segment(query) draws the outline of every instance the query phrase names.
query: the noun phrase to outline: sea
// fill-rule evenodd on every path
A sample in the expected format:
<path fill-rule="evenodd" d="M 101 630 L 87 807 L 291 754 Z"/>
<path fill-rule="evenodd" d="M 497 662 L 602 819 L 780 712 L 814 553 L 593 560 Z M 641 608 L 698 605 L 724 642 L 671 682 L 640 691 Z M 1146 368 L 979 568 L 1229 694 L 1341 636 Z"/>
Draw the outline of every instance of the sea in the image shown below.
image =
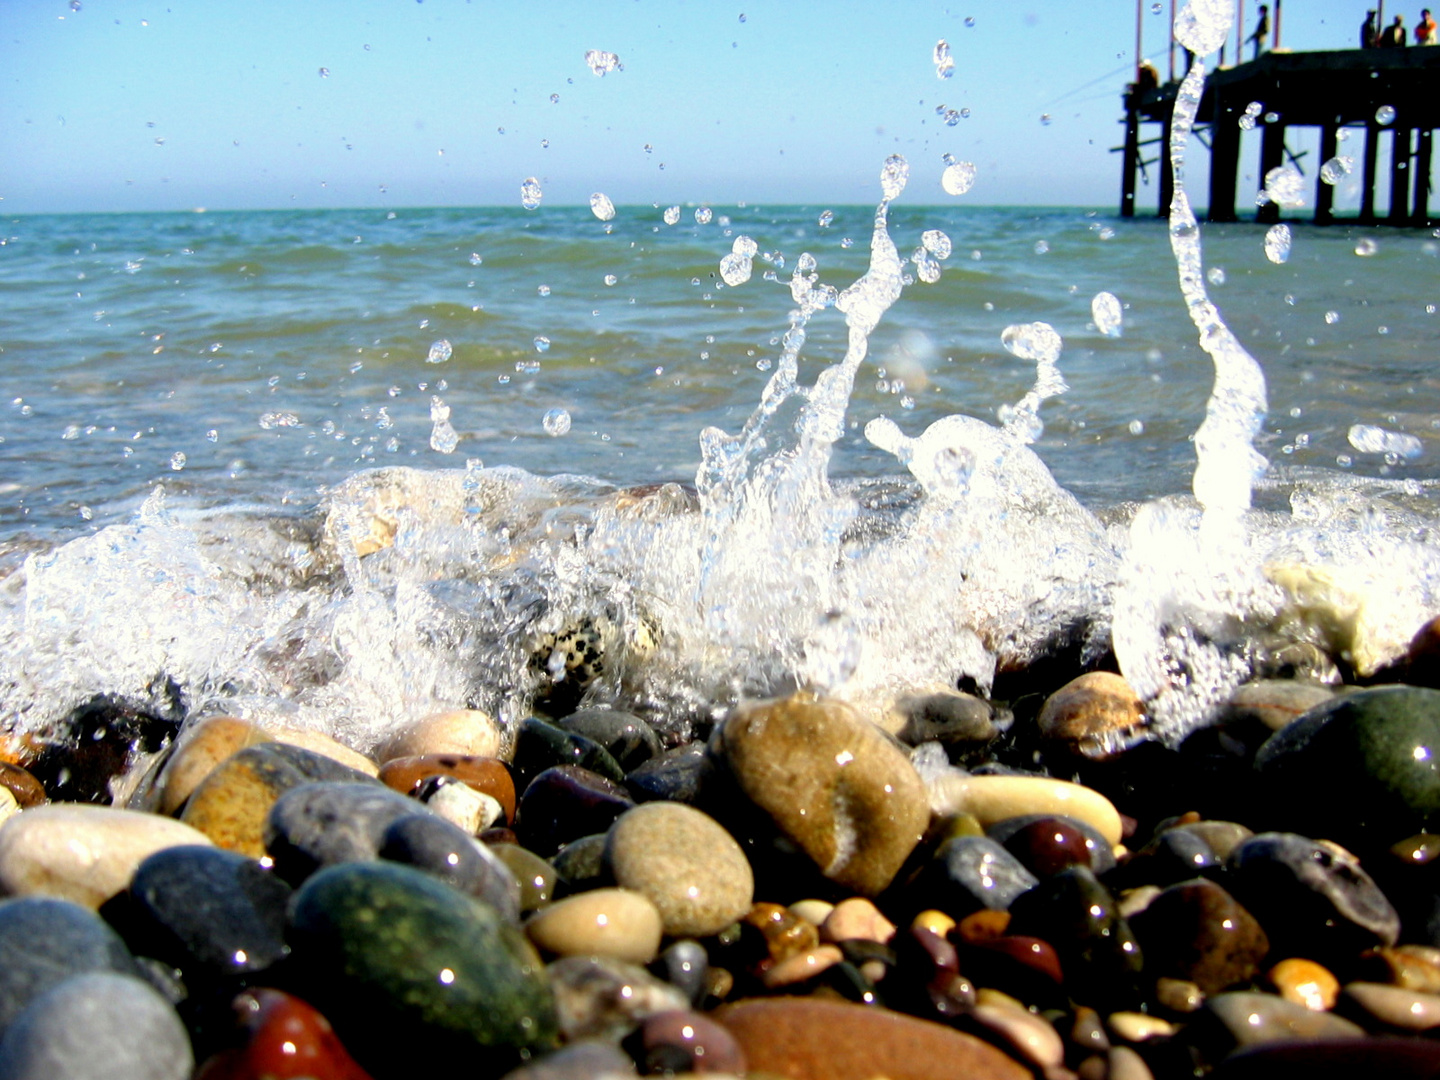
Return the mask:
<path fill-rule="evenodd" d="M 446 707 L 482 708 L 511 724 L 533 712 L 609 703 L 650 717 L 673 742 L 701 732 L 737 700 L 810 686 L 876 710 L 897 694 L 962 685 L 985 693 L 997 677 L 1067 649 L 1088 663 L 1111 652 L 1152 702 L 1157 735 L 1174 739 L 1211 717 L 1226 694 L 1289 641 L 1313 642 L 1360 674 L 1394 662 L 1420 624 L 1440 613 L 1436 486 L 1440 470 L 1440 233 L 1289 221 L 1286 236 L 1251 223 L 1199 226 L 1206 308 L 1264 375 L 1264 410 L 1252 419 L 1249 507 L 1222 528 L 1193 493 L 1198 429 L 1229 401 L 1179 278 L 1168 223 L 1099 209 L 911 205 L 893 183 L 872 204 L 429 208 L 8 216 L 0 230 L 0 727 L 59 738 L 75 709 L 98 698 L 123 700 L 177 719 L 222 713 L 327 730 L 365 751 L 404 720 Z M 601 661 L 573 665 L 576 641 L 591 644 Z"/>

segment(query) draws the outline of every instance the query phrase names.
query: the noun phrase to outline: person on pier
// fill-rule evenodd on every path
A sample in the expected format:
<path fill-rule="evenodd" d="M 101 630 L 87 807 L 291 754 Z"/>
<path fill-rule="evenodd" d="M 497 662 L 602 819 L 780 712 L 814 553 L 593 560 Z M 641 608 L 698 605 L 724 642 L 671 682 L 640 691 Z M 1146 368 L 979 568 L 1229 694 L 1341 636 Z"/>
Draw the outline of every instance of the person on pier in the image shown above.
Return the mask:
<path fill-rule="evenodd" d="M 1377 23 L 1375 10 L 1368 10 L 1360 31 L 1360 48 L 1372 48 L 1377 46 Z"/>
<path fill-rule="evenodd" d="M 1408 43 L 1404 23 L 1403 16 L 1396 15 L 1392 24 L 1381 31 L 1378 41 L 1379 47 L 1405 47 Z"/>
<path fill-rule="evenodd" d="M 1417 45 L 1437 45 L 1437 24 L 1431 13 L 1430 8 L 1422 9 L 1420 19 L 1414 31 L 1415 40 Z"/>
<path fill-rule="evenodd" d="M 1257 24 L 1255 29 L 1251 36 L 1245 40 L 1254 43 L 1254 51 L 1252 59 L 1257 59 L 1266 46 L 1270 30 L 1269 11 L 1268 5 L 1262 4 L 1259 8 Z"/>

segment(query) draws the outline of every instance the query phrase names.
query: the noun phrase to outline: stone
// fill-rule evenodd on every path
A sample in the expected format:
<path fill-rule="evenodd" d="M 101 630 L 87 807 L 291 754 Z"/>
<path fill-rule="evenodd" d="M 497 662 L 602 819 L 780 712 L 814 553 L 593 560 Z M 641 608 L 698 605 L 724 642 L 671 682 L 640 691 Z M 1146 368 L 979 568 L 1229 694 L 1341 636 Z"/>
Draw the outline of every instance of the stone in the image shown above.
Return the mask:
<path fill-rule="evenodd" d="M 535 854 L 516 844 L 497 844 L 487 845 L 491 853 L 508 869 L 518 882 L 520 889 L 519 907 L 522 914 L 537 910 L 551 903 L 554 897 L 558 876 L 553 866 Z"/>
<path fill-rule="evenodd" d="M 1275 825 L 1363 847 L 1381 847 L 1424 829 L 1433 815 L 1440 824 L 1440 769 L 1435 768 L 1440 749 L 1440 690 L 1390 684 L 1345 694 L 1314 708 L 1265 742 L 1253 762 Z"/>
<path fill-rule="evenodd" d="M 171 847 L 148 857 L 137 869 L 129 888 L 131 945 L 137 953 L 162 960 L 181 971 L 188 983 L 198 984 L 233 975 L 262 971 L 289 954 L 284 939 L 286 909 L 291 893 L 289 886 L 259 862 L 239 854 L 210 846 Z"/>
<path fill-rule="evenodd" d="M 598 744 L 612 756 L 624 772 L 628 773 L 662 752 L 662 745 L 653 728 L 644 720 L 630 713 L 607 707 L 592 707 L 579 710 L 555 721 L 557 726 L 566 731 L 585 736 Z"/>
<path fill-rule="evenodd" d="M 1181 828 L 1163 830 L 1149 843 L 1133 854 L 1116 877 L 1117 883 L 1158 885 L 1163 888 L 1205 874 L 1214 874 L 1224 866 L 1201 835 Z"/>
<path fill-rule="evenodd" d="M 0 892 L 13 896 L 41 894 L 64 898 L 95 909 L 128 886 L 137 866 L 147 857 L 165 848 L 187 844 L 210 845 L 206 835 L 184 824 L 157 815 L 80 803 L 51 803 L 20 812 L 0 825 Z"/>
<path fill-rule="evenodd" d="M 872 941 L 887 944 L 896 935 L 897 927 L 885 917 L 871 901 L 861 897 L 852 897 L 838 903 L 826 917 L 820 928 L 821 941 L 835 943 L 854 940 Z"/>
<path fill-rule="evenodd" d="M 1110 1010 L 1135 1007 L 1140 1002 L 1137 981 L 1143 965 L 1141 949 L 1126 919 L 1120 913 L 1112 896 L 1087 867 L 1073 866 L 1047 879 L 1012 903 L 1010 934 L 1038 938 L 1055 947 L 1069 985 L 1077 994 L 1083 986 L 1085 1003 Z"/>
<path fill-rule="evenodd" d="M 1412 685 L 1440 690 L 1440 616 L 1424 624 L 1416 633 L 1410 642 L 1405 659 L 1406 682 Z"/>
<path fill-rule="evenodd" d="M 647 964 L 657 956 L 662 935 L 661 914 L 649 899 L 640 893 L 621 888 L 601 888 L 578 894 L 555 902 L 531 916 L 525 923 L 525 933 L 542 952 L 557 956 L 594 955 L 640 964 Z"/>
<path fill-rule="evenodd" d="M 413 794 L 425 780 L 433 776 L 452 777 L 495 799 L 503 809 L 506 824 L 514 821 L 517 793 L 507 766 L 500 759 L 456 754 L 430 754 L 389 759 L 379 770 L 379 779 L 388 786 L 404 794 Z"/>
<path fill-rule="evenodd" d="M 1432 994 L 1440 994 L 1440 950 L 1430 946 L 1407 944 L 1393 947 L 1375 949 L 1363 955 L 1356 967 L 1357 976 L 1365 981 L 1378 982 Z"/>
<path fill-rule="evenodd" d="M 277 798 L 266 819 L 264 830 L 265 848 L 274 863 L 276 873 L 296 886 L 318 869 L 346 862 L 378 859 L 388 828 L 402 817 L 428 813 L 419 804 L 382 785 L 339 782 L 314 782 L 293 788 Z"/>
<path fill-rule="evenodd" d="M 1060 989 L 1065 979 L 1058 952 L 1050 943 L 1033 936 L 1007 934 L 994 937 L 965 941 L 956 945 L 960 964 L 967 977 L 988 988 L 1005 991 L 1030 1004 L 1040 1006 L 1058 1005 L 1064 1003 Z"/>
<path fill-rule="evenodd" d="M 1141 1043 L 1158 1038 L 1168 1038 L 1174 1035 L 1178 1029 L 1176 1025 L 1161 1017 L 1130 1011 L 1120 1011 L 1110 1014 L 1106 1021 L 1109 1031 L 1118 1039 L 1131 1043 Z"/>
<path fill-rule="evenodd" d="M 964 812 L 972 814 L 986 829 L 1006 819 L 1029 814 L 1071 816 L 1093 826 L 1111 846 L 1121 843 L 1123 830 L 1119 813 L 1108 799 L 1093 789 L 1071 782 L 1035 776 L 970 775 L 954 770 L 932 782 L 930 796 L 932 809 L 942 817 Z"/>
<path fill-rule="evenodd" d="M 617 784 L 624 782 L 625 772 L 610 754 L 598 743 L 584 735 L 569 731 L 531 716 L 522 721 L 516 732 L 512 765 L 517 786 L 523 789 L 537 776 L 548 769 L 559 766 L 583 768 Z"/>
<path fill-rule="evenodd" d="M 1087 672 L 1072 680 L 1049 697 L 1042 706 L 1036 720 L 1041 739 L 1062 744 L 1075 753 L 1094 759 L 1102 759 L 1116 753 L 1139 734 L 1146 722 L 1143 702 L 1121 675 L 1103 671 Z"/>
<path fill-rule="evenodd" d="M 93 911 L 70 901 L 46 897 L 28 897 L 0 901 L 0 1035 L 32 1000 L 70 977 L 91 972 L 108 972 L 133 975 L 138 973 L 132 956 L 120 936 Z"/>
<path fill-rule="evenodd" d="M 18 808 L 27 809 L 44 803 L 47 798 L 43 785 L 31 773 L 19 765 L 0 760 L 0 785 L 12 795 Z"/>
<path fill-rule="evenodd" d="M 195 1064 L 188 1034 L 171 1004 L 146 982 L 134 976 L 110 972 L 92 972 L 71 977 L 36 997 L 7 1028 L 0 1042 L 0 1080 L 189 1080 Z"/>
<path fill-rule="evenodd" d="M 709 767 L 705 742 L 693 741 L 663 752 L 650 759 L 627 774 L 625 783 L 636 802 L 665 801 L 692 804 L 698 799 L 703 778 Z"/>
<path fill-rule="evenodd" d="M 1244 842 L 1232 853 L 1229 863 L 1231 892 L 1263 925 L 1277 957 L 1302 956 L 1326 963 L 1347 962 L 1363 949 L 1396 943 L 1400 926 L 1395 909 L 1354 857 L 1305 837 L 1284 833 L 1262 833 Z"/>
<path fill-rule="evenodd" d="M 775 990 L 807 981 L 845 960 L 844 954 L 836 945 L 822 944 L 784 958 L 766 968 L 761 975 L 761 980 L 765 988 Z"/>
<path fill-rule="evenodd" d="M 8 788 L 0 785 L 0 823 L 4 822 L 19 812 L 21 808 L 13 792 Z"/>
<path fill-rule="evenodd" d="M 475 836 L 497 823 L 505 821 L 504 808 L 496 799 L 452 777 L 435 776 L 425 779 L 412 796 L 434 814 L 459 828 L 468 835 Z"/>
<path fill-rule="evenodd" d="M 685 994 L 693 1007 L 698 1007 L 704 1002 L 709 982 L 709 966 L 708 953 L 702 945 L 692 939 L 682 939 L 665 948 L 653 968 L 664 975 L 665 980 Z"/>
<path fill-rule="evenodd" d="M 1290 1040 L 1310 1041 L 1355 1038 L 1364 1034 L 1363 1030 L 1351 1022 L 1327 1012 L 1318 1012 L 1269 994 L 1235 991 L 1211 997 L 1191 1022 L 1191 1034 L 1211 1061 L 1217 1061 L 1237 1049 Z"/>
<path fill-rule="evenodd" d="M 1244 825 L 1232 822 L 1202 820 L 1174 826 L 1174 830 L 1187 832 L 1200 837 L 1218 860 L 1223 862 L 1228 859 L 1236 847 L 1254 835 L 1253 831 Z"/>
<path fill-rule="evenodd" d="M 925 866 L 909 892 L 955 917 L 968 915 L 978 909 L 1005 911 L 1022 894 L 1035 886 L 1038 880 L 1020 861 L 997 842 L 987 837 L 958 837 L 945 841 Z"/>
<path fill-rule="evenodd" d="M 985 833 L 993 840 L 1001 844 L 1037 877 L 1047 877 L 1071 865 L 1087 865 L 1099 876 L 1109 872 L 1117 865 L 1113 848 L 1097 830 L 1079 819 L 1055 815 L 1023 815 L 997 822 Z"/>
<path fill-rule="evenodd" d="M 1330 654 L 1346 660 L 1358 676 L 1369 677 L 1405 652 L 1405 641 L 1395 633 L 1405 615 L 1398 609 L 1396 592 L 1377 581 L 1366 567 L 1340 569 L 1301 562 L 1273 562 L 1262 567 L 1264 575 L 1284 593 L 1279 615 L 1273 619 L 1271 629 L 1284 639 L 1313 642 Z"/>
<path fill-rule="evenodd" d="M 570 956 L 554 961 L 548 966 L 549 980 L 554 992 L 560 1033 L 566 1043 L 589 1038 L 617 1042 L 638 1028 L 645 1019 L 656 1014 L 688 1009 L 688 1001 L 681 991 L 650 974 L 642 967 L 614 959 L 591 956 Z"/>
<path fill-rule="evenodd" d="M 556 1030 L 555 1004 L 540 960 L 524 936 L 489 905 L 477 902 L 422 872 L 398 864 L 375 862 L 331 866 L 312 875 L 295 895 L 291 911 L 291 966 L 298 993 L 330 1019 L 343 1043 L 366 1070 L 379 1075 L 409 1073 L 417 1047 L 423 1047 L 426 1067 L 443 1072 L 471 1069 L 478 1054 L 493 1072 L 554 1045 Z"/>
<path fill-rule="evenodd" d="M 1109 1050 L 1111 1045 L 1103 1023 L 1097 1011 L 1081 1004 L 1074 1008 L 1069 1033 L 1069 1040 L 1081 1053 L 1104 1053 Z"/>
<path fill-rule="evenodd" d="M 471 709 L 449 709 L 428 714 L 403 725 L 382 743 L 378 757 L 384 764 L 396 758 L 427 755 L 458 755 L 489 758 L 501 758 L 504 745 L 503 732 L 495 720 L 483 711 Z"/>
<path fill-rule="evenodd" d="M 1010 1046 L 1021 1059 L 1042 1070 L 1060 1066 L 1064 1059 L 1064 1045 L 1056 1029 L 1041 1017 L 1031 1013 L 1022 1007 L 990 1003 L 978 1003 L 969 1014 L 971 1021 L 982 1025 Z"/>
<path fill-rule="evenodd" d="M 440 818 L 422 814 L 409 814 L 394 819 L 381 835 L 377 854 L 379 858 L 411 866 L 434 876 L 462 892 L 495 908 L 506 921 L 518 924 L 520 915 L 521 888 L 513 873 L 486 846 Z"/>
<path fill-rule="evenodd" d="M 813 898 L 806 898 L 787 905 L 788 910 L 794 915 L 809 922 L 818 928 L 823 925 L 825 920 L 834 909 L 836 905 L 832 902 Z"/>
<path fill-rule="evenodd" d="M 1188 980 L 1161 976 L 1155 980 L 1155 1000 L 1160 1006 L 1174 1014 L 1187 1014 L 1195 1012 L 1203 1005 L 1206 996 L 1197 984 Z"/>
<path fill-rule="evenodd" d="M 743 1051 L 728 1030 L 701 1014 L 691 1011 L 654 1014 L 643 1022 L 635 1038 L 635 1057 L 646 1075 L 663 1074 L 720 1073 L 738 1077 L 746 1074 L 748 1066 Z"/>
<path fill-rule="evenodd" d="M 1106 1067 L 1105 1080 L 1154 1080 L 1153 1074 L 1142 1056 L 1130 1047 L 1116 1046 L 1108 1049 L 1105 1062 Z"/>
<path fill-rule="evenodd" d="M 617 884 L 606 866 L 604 854 L 609 833 L 598 833 L 581 837 L 566 844 L 550 860 L 558 875 L 557 898 Z"/>
<path fill-rule="evenodd" d="M 1251 982 L 1269 951 L 1269 941 L 1259 922 L 1221 886 L 1205 879 L 1195 879 L 1167 887 L 1145 910 L 1130 921 L 1145 954 L 1147 974 L 1193 981 L 1208 996 L 1237 984 Z"/>
<path fill-rule="evenodd" d="M 751 970 L 761 971 L 792 956 L 812 950 L 820 944 L 819 929 L 784 906 L 768 902 L 758 902 L 741 918 L 741 949 Z M 754 944 L 752 930 L 758 931 L 760 943 Z"/>
<path fill-rule="evenodd" d="M 929 742 L 937 742 L 951 751 L 963 752 L 969 748 L 981 746 L 995 738 L 1000 732 L 994 722 L 994 708 L 990 703 L 976 696 L 952 690 L 945 690 L 930 693 L 907 695 L 896 700 L 881 721 L 881 726 L 908 745 L 917 746 Z"/>
<path fill-rule="evenodd" d="M 1383 984 L 1358 981 L 1347 983 L 1343 990 L 1344 998 L 1380 1024 L 1409 1032 L 1428 1031 L 1440 1025 L 1440 995 L 1431 994 Z"/>
<path fill-rule="evenodd" d="M 1302 958 L 1292 957 L 1280 961 L 1267 971 L 1267 979 L 1282 999 L 1316 1011 L 1327 1011 L 1334 1007 L 1340 991 L 1339 982 L 1329 970 L 1320 964 Z"/>
<path fill-rule="evenodd" d="M 1264 679 L 1248 682 L 1237 688 L 1225 710 L 1225 721 L 1257 720 L 1271 731 L 1279 731 L 1311 709 L 1332 699 L 1336 694 L 1329 687 L 1313 682 L 1291 679 Z"/>
<path fill-rule="evenodd" d="M 218 846 L 255 858 L 265 857 L 265 821 L 276 801 L 288 790 L 315 781 L 353 782 L 376 786 L 373 778 L 342 765 L 327 757 L 299 747 L 272 741 L 251 746 L 232 754 L 207 774 L 186 800 L 180 820 L 207 835 Z"/>
<path fill-rule="evenodd" d="M 1212 1080 L 1276 1080 L 1283 1077 L 1302 1077 L 1306 1080 L 1350 1080 L 1358 1076 L 1382 1076 L 1389 1080 L 1429 1080 L 1440 1073 L 1440 1045 L 1430 1039 L 1381 1037 L 1352 1037 L 1321 1040 L 1296 1040 L 1262 1045 L 1230 1055 L 1209 1075 Z"/>
<path fill-rule="evenodd" d="M 879 730 L 843 703 L 801 693 L 788 698 L 739 705 L 712 735 L 710 753 L 727 768 L 746 797 L 765 812 L 783 835 L 805 852 L 825 877 L 862 895 L 875 896 L 888 885 L 922 836 L 930 820 L 925 787 L 909 760 Z"/>
<path fill-rule="evenodd" d="M 516 832 L 523 846 L 543 856 L 553 855 L 563 845 L 584 836 L 609 829 L 615 820 L 634 806 L 626 790 L 617 783 L 587 769 L 575 766 L 559 766 L 545 769 L 526 786 L 517 811 Z"/>
<path fill-rule="evenodd" d="M 976 992 L 972 983 L 960 974 L 960 964 L 956 947 L 944 937 L 922 927 L 911 927 L 898 933 L 892 941 L 894 948 L 894 970 L 886 976 L 886 1000 L 893 1008 L 922 1018 L 950 1022 L 966 1014 L 976 1001 Z"/>
<path fill-rule="evenodd" d="M 275 989 L 262 988 L 245 991 L 236 998 L 233 1006 L 239 1028 L 238 1045 L 230 1046 L 206 1060 L 196 1072 L 196 1080 L 371 1080 L 340 1042 L 328 1020 L 305 1001 Z"/>
<path fill-rule="evenodd" d="M 617 1047 L 605 1042 L 585 1040 L 569 1044 L 535 1059 L 505 1074 L 502 1080 L 630 1080 L 637 1076 L 632 1058 Z"/>
<path fill-rule="evenodd" d="M 744 1053 L 752 1074 L 764 1073 L 818 1080 L 870 1080 L 882 1076 L 892 1080 L 935 1080 L 962 1075 L 970 1080 L 1030 1080 L 1031 1070 L 978 1038 L 938 1024 L 891 1012 L 842 1002 L 799 998 L 774 998 L 746 1001 L 720 1007 L 711 1017 L 730 1031 Z"/>
<path fill-rule="evenodd" d="M 605 862 L 617 885 L 643 893 L 652 901 L 662 916 L 665 934 L 674 937 L 704 937 L 717 933 L 746 914 L 753 900 L 754 884 L 753 872 L 739 844 L 712 817 L 692 807 L 676 803 L 653 802 L 627 809 L 610 827 L 605 846 Z"/>

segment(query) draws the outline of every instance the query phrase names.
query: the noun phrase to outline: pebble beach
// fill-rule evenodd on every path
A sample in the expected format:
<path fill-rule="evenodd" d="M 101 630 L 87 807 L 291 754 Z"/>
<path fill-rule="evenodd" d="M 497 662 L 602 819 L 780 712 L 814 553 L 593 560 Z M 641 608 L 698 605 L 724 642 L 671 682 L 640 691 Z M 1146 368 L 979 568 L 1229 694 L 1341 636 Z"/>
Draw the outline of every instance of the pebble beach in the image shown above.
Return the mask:
<path fill-rule="evenodd" d="M 1440 1058 L 1440 836 L 1425 830 L 1440 807 L 1440 625 L 1420 630 L 1406 658 L 1360 685 L 1319 649 L 1291 651 L 1288 667 L 1243 684 L 1220 717 L 1173 748 L 1144 738 L 1145 710 L 1124 679 L 1102 665 L 1037 693 L 1035 677 L 1000 683 L 992 700 L 955 690 L 901 698 L 880 716 L 813 692 L 743 703 L 688 742 L 667 741 L 639 716 L 613 708 L 558 709 L 506 727 L 479 710 L 442 711 L 402 727 L 368 757 L 324 735 L 216 715 L 175 726 L 109 700 L 77 712 L 68 743 L 11 740 L 1 778 L 7 814 L 0 838 L 0 1078 L 385 1079 L 427 1072 L 531 1080 L 688 1074 L 806 1080 L 1311 1076 L 1435 1076 Z"/>

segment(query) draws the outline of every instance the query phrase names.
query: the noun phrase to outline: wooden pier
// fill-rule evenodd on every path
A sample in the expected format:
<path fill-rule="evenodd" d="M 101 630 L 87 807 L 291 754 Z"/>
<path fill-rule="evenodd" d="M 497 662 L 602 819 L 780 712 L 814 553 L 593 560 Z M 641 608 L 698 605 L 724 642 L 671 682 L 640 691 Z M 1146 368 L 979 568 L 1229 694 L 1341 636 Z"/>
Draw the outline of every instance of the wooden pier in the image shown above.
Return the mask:
<path fill-rule="evenodd" d="M 1355 223 L 1417 227 L 1437 224 L 1429 206 L 1433 130 L 1440 126 L 1440 46 L 1273 53 L 1208 74 L 1195 126 L 1196 136 L 1209 147 L 1208 221 L 1238 221 L 1236 205 L 1242 137 L 1241 119 L 1252 102 L 1260 104 L 1253 131 L 1261 140 L 1257 193 L 1266 174 L 1292 157 L 1286 145 L 1287 130 L 1299 127 L 1319 128 L 1319 159 L 1303 171 L 1313 185 L 1313 220 L 1319 224 L 1332 223 L 1334 187 L 1320 180 L 1320 164 L 1336 156 L 1340 130 L 1347 129 L 1346 151 L 1362 170 L 1362 200 Z M 1157 213 L 1167 216 L 1173 187 L 1167 153 L 1178 80 L 1153 87 L 1131 85 L 1124 97 L 1124 136 L 1120 216 L 1135 217 L 1137 175 L 1154 164 L 1159 174 Z M 1281 208 L 1269 202 L 1256 210 L 1256 222 L 1280 221 Z M 1388 178 L 1376 175 L 1382 140 L 1391 146 Z M 1386 185 L 1386 214 L 1376 215 L 1377 190 Z M 1187 177 L 1194 204 L 1201 205 L 1194 174 Z M 1385 106 L 1395 114 L 1386 124 L 1376 117 Z"/>

